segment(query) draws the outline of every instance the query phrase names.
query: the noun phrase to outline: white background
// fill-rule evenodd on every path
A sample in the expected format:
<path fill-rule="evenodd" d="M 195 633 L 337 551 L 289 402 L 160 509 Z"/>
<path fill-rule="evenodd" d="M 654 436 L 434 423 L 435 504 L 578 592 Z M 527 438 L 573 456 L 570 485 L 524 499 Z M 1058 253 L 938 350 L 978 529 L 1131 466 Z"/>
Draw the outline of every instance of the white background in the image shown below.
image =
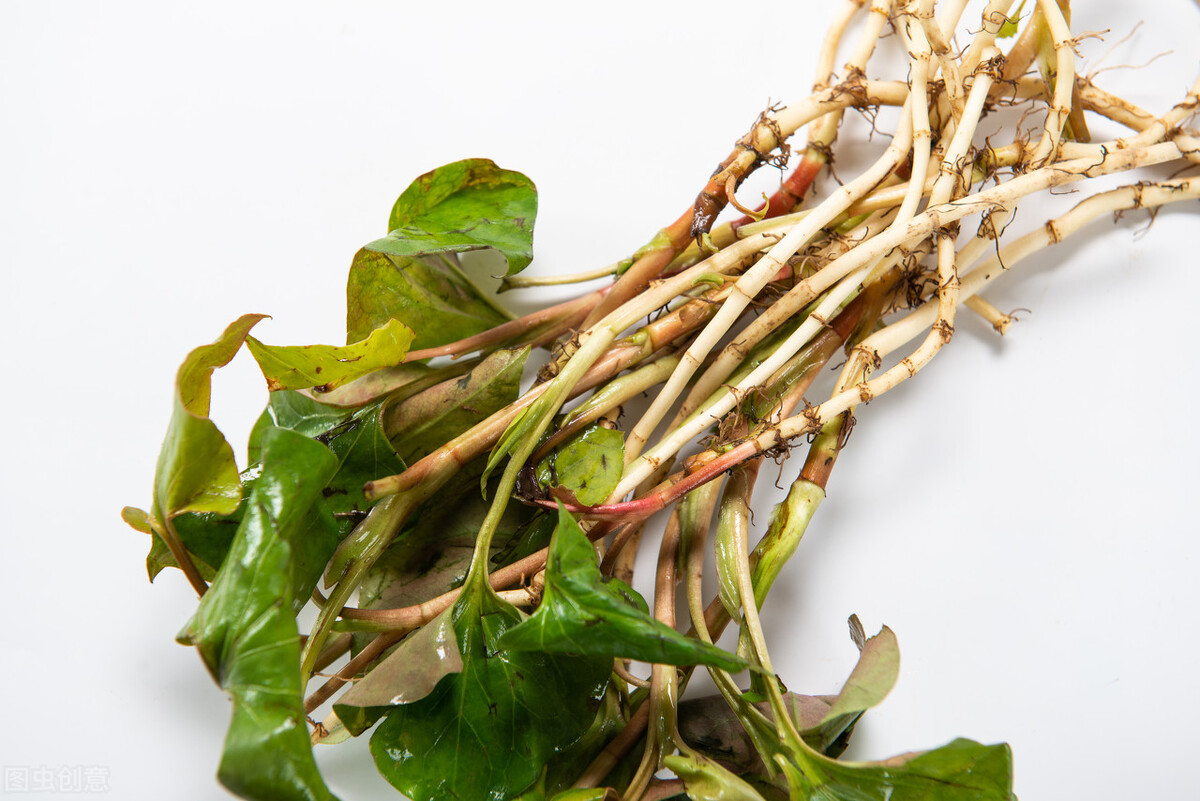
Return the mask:
<path fill-rule="evenodd" d="M 12 768 L 102 766 L 115 798 L 210 798 L 229 708 L 194 654 L 172 642 L 196 599 L 178 572 L 145 582 L 146 538 L 122 526 L 120 507 L 147 504 L 177 363 L 245 311 L 273 314 L 255 333 L 278 344 L 343 341 L 345 271 L 355 249 L 382 234 L 392 201 L 414 177 L 444 162 L 481 155 L 528 174 L 541 190 L 534 272 L 590 269 L 626 255 L 684 210 L 711 170 L 765 105 L 807 95 L 827 4 L 609 3 L 599 5 L 358 2 L 71 2 L 6 0 L 0 4 L 0 241 L 4 382 L 0 586 L 2 632 L 0 762 Z M 866 759 L 938 745 L 956 736 L 1013 743 L 1018 791 L 1024 798 L 1194 798 L 1197 629 L 1197 421 L 1192 292 L 1199 291 L 1195 206 L 1164 212 L 1144 236 L 1145 215 L 1099 223 L 1069 243 L 1024 264 L 989 296 L 998 307 L 1031 309 L 1003 340 L 976 319 L 961 318 L 954 344 L 918 379 L 865 408 L 829 486 L 830 496 L 765 610 L 777 670 L 796 691 L 835 692 L 855 659 L 843 621 L 856 611 L 871 632 L 885 622 L 897 632 L 905 662 L 893 695 L 861 723 L 851 755 Z M 1106 42 L 1083 43 L 1090 63 L 1145 16 L 1145 23 L 1105 64 L 1138 64 L 1173 49 L 1144 70 L 1105 72 L 1098 82 L 1159 113 L 1180 99 L 1196 77 L 1200 14 L 1191 0 L 1114 1 L 1077 3 L 1075 31 L 1113 29 Z M 214 417 L 238 450 L 267 393 L 242 356 L 216 378 Z M 345 801 L 390 797 L 360 743 L 321 750 L 323 772 Z M 765 526 L 774 468 L 764 469 L 757 526 Z M 1048 213 L 1029 203 L 1015 227 L 1028 230 Z M 891 78 L 894 59 L 881 58 L 868 72 Z M 842 137 L 866 130 L 851 117 Z"/>

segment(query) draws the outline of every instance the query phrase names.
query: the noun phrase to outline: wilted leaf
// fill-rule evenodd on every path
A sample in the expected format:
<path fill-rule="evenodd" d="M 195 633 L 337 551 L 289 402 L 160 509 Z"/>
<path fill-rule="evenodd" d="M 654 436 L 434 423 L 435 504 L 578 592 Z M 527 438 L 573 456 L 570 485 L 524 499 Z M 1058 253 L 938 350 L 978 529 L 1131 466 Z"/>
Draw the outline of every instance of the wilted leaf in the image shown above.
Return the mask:
<path fill-rule="evenodd" d="M 435 369 L 421 363 L 405 363 L 397 366 L 378 370 L 334 389 L 310 392 L 310 396 L 326 405 L 350 408 L 362 406 L 399 390 L 419 391 L 446 378 L 455 367 Z"/>
<path fill-rule="evenodd" d="M 757 605 L 761 607 L 771 586 L 800 543 L 812 517 L 824 498 L 824 492 L 819 486 L 801 477 L 790 486 L 787 498 L 773 508 L 768 529 L 754 549 L 751 555 L 751 581 Z"/>
<path fill-rule="evenodd" d="M 482 475 L 481 482 L 485 484 L 493 471 L 522 444 L 541 437 L 542 432 L 540 428 L 542 418 L 551 413 L 551 408 L 554 404 L 554 400 L 548 393 L 544 393 L 517 414 L 499 438 L 489 454 Z"/>
<path fill-rule="evenodd" d="M 464 376 L 442 382 L 400 402 L 386 405 L 383 417 L 383 425 L 398 454 L 408 463 L 414 462 L 516 400 L 523 369 L 530 352 L 529 347 L 516 350 L 501 350 L 494 352 Z"/>
<path fill-rule="evenodd" d="M 173 556 L 168 561 L 164 555 L 171 552 L 160 538 L 174 529 L 173 519 L 186 512 L 230 514 L 236 510 L 241 499 L 242 490 L 233 450 L 212 421 L 208 418 L 211 392 L 211 376 L 214 370 L 228 363 L 239 350 L 249 331 L 264 315 L 245 315 L 230 325 L 216 342 L 190 351 L 177 373 L 173 412 L 156 466 L 151 516 L 146 518 L 147 525 L 166 528 L 156 535 L 146 562 L 151 581 L 163 566 L 177 565 Z M 211 565 L 202 568 L 197 564 L 197 570 L 211 573 Z"/>
<path fill-rule="evenodd" d="M 684 783 L 688 797 L 694 801 L 764 801 L 763 797 L 749 784 L 721 766 L 698 755 L 679 754 L 667 757 L 663 760 L 665 767 L 673 771 Z"/>
<path fill-rule="evenodd" d="M 806 743 L 818 752 L 833 757 L 840 755 L 848 745 L 850 733 L 862 713 L 882 701 L 895 684 L 899 668 L 899 650 L 894 633 L 885 625 L 879 633 L 862 644 L 859 661 L 837 696 L 810 696 L 791 693 L 784 693 L 784 704 Z M 693 747 L 739 774 L 765 775 L 764 769 L 747 733 L 734 712 L 719 695 L 680 702 L 678 714 L 678 725 L 681 734 Z M 765 701 L 758 701 L 754 705 L 767 716 L 772 717 L 771 706 Z"/>
<path fill-rule="evenodd" d="M 271 391 L 317 387 L 332 389 L 377 370 L 401 364 L 414 338 L 413 329 L 392 318 L 371 332 L 366 338 L 345 346 L 316 345 L 302 346 L 267 346 L 252 337 L 246 337 L 247 346 L 257 361 Z"/>
<path fill-rule="evenodd" d="M 463 664 L 452 622 L 451 607 L 413 633 L 338 700 L 334 707 L 339 718 L 353 735 L 357 736 L 371 726 L 390 707 L 414 702 L 427 696 L 446 675 L 462 672 Z"/>
<path fill-rule="evenodd" d="M 462 484 L 456 491 L 446 491 L 415 515 L 416 524 L 392 543 L 364 578 L 360 588 L 359 603 L 362 608 L 373 609 L 401 608 L 426 601 L 462 584 L 467 572 L 479 529 L 490 507 L 469 484 Z M 497 555 L 535 513 L 530 508 L 509 503 L 492 540 L 492 552 Z"/>
<path fill-rule="evenodd" d="M 720 695 L 682 700 L 678 707 L 678 730 L 685 741 L 699 752 L 739 775 L 766 777 L 766 771 L 743 725 L 735 712 Z M 837 696 L 813 696 L 784 692 L 784 703 L 806 742 L 816 750 L 833 757 L 840 755 L 848 743 L 848 727 L 843 726 L 835 733 L 821 723 Z M 770 705 L 767 701 L 758 701 L 753 705 L 769 718 L 773 717 Z"/>
<path fill-rule="evenodd" d="M 849 716 L 854 717 L 875 706 L 883 700 L 894 686 L 898 676 L 900 657 L 897 639 L 889 627 L 883 626 L 878 634 L 866 640 L 861 649 L 858 662 L 821 723 L 827 724 Z"/>
<path fill-rule="evenodd" d="M 232 449 L 208 416 L 213 371 L 229 362 L 240 348 L 249 330 L 266 315 L 245 315 L 230 325 L 215 343 L 194 349 L 179 368 L 176 380 L 175 407 L 160 454 L 156 471 L 153 515 L 160 522 L 186 511 L 232 513 L 241 499 L 241 485 Z"/>

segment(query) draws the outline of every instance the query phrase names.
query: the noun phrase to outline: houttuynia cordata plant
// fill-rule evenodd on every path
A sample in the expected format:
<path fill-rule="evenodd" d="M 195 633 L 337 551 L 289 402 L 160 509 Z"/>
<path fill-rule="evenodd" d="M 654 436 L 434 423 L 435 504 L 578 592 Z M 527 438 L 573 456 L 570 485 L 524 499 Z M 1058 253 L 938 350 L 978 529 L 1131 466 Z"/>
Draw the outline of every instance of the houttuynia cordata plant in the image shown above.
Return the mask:
<path fill-rule="evenodd" d="M 519 275 L 530 262 L 538 196 L 530 178 L 478 157 L 445 165 L 417 178 L 396 200 L 384 236 L 354 254 L 347 283 L 347 345 L 279 346 L 254 337 L 261 315 L 245 315 L 183 360 L 148 510 L 126 508 L 125 520 L 151 537 L 148 574 L 180 568 L 201 599 L 177 639 L 195 648 L 234 706 L 218 775 L 223 786 L 246 799 L 330 799 L 311 749 L 363 737 L 386 781 L 412 799 L 830 799 L 884 801 L 1010 799 L 1009 747 L 958 739 L 933 750 L 870 763 L 839 760 L 859 719 L 892 689 L 900 663 L 896 638 L 887 627 L 870 637 L 850 618 L 860 661 L 836 696 L 799 695 L 773 669 L 758 613 L 817 510 L 860 406 L 918 375 L 952 339 L 959 313 L 981 315 L 1002 334 L 1012 321 L 982 297 L 992 280 L 1106 215 L 1197 199 L 1200 183 L 1185 174 L 1092 194 L 1022 238 L 1004 237 L 1005 226 L 1025 197 L 1153 165 L 1200 163 L 1200 142 L 1186 128 L 1199 103 L 1196 88 L 1173 108 L 1147 112 L 1078 75 L 1068 0 L 991 0 L 977 17 L 950 0 L 845 0 L 818 56 L 816 92 L 799 102 L 763 112 L 680 215 L 620 264 L 554 282 L 613 276 L 604 287 L 516 319 L 476 283 L 460 254 L 489 248 L 505 262 L 504 291 L 548 282 Z M 245 346 L 261 366 L 271 398 L 250 437 L 246 468 L 209 417 L 211 375 Z M 838 148 L 839 124 L 848 110 L 873 115 L 898 121 L 878 159 L 822 195 L 813 185 Z M 762 462 L 799 454 L 802 467 L 766 526 L 752 526 L 749 509 Z M 645 520 L 668 509 L 649 602 L 630 586 Z M 755 208 L 735 197 L 742 180 L 764 164 L 788 170 L 776 194 Z M 898 47 L 907 69 L 895 78 L 868 78 L 875 48 Z M 696 669 L 709 671 L 720 696 L 678 701 Z M 1122 139 L 1092 142 L 1087 121 L 1097 114 L 1129 129 Z M 842 360 L 832 392 L 817 398 L 813 381 Z M 739 628 L 735 648 L 713 643 L 732 622 Z M 1005 134 L 979 135 L 983 117 L 1002 124 Z M 299 629 L 296 615 L 311 603 L 316 623 Z M 622 419 L 622 409 L 648 392 L 650 401 Z M 521 383 L 527 367 L 541 365 L 531 386 Z M 715 583 L 702 569 L 715 553 Z"/>

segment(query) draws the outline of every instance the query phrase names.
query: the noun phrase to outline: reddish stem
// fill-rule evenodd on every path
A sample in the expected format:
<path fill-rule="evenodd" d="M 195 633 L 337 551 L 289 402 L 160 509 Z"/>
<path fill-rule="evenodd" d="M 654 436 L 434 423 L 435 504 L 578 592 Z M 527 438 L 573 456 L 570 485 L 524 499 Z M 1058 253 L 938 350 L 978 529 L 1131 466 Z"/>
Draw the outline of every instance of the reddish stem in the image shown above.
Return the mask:
<path fill-rule="evenodd" d="M 441 356 L 453 356 L 478 350 L 505 342 L 521 335 L 540 325 L 546 325 L 548 330 L 526 343 L 536 346 L 552 341 L 569 329 L 577 327 L 611 287 L 606 287 L 581 297 L 539 310 L 517 319 L 512 320 L 472 336 L 440 346 L 410 351 L 404 358 L 405 363 L 414 362 Z"/>
<path fill-rule="evenodd" d="M 826 163 L 826 157 L 811 150 L 807 150 L 802 160 L 774 194 L 769 198 L 767 202 L 756 210 L 759 219 L 772 218 L 790 213 L 801 203 L 821 169 Z M 735 233 L 742 226 L 755 221 L 751 216 L 747 215 L 733 222 L 730 228 Z"/>

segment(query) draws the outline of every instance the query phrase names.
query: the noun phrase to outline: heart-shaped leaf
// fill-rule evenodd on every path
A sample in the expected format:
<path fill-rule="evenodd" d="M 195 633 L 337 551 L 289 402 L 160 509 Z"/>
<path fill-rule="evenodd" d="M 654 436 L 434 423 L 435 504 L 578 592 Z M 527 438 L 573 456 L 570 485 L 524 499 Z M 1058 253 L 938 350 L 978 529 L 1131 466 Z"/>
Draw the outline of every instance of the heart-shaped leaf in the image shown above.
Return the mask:
<path fill-rule="evenodd" d="M 379 770 L 392 785 L 415 801 L 452 798 L 467 799 L 510 799 L 538 780 L 549 758 L 573 744 L 592 725 L 597 704 L 608 682 L 611 659 L 504 651 L 498 647 L 499 639 L 522 619 L 520 612 L 474 582 L 452 609 L 453 624 L 462 660 L 462 672 L 445 676 L 428 696 L 413 703 L 392 707 L 371 738 L 370 748 Z"/>
<path fill-rule="evenodd" d="M 500 647 L 509 650 L 580 654 L 633 659 L 653 663 L 679 665 L 706 664 L 733 671 L 745 669 L 746 663 L 734 655 L 712 645 L 687 637 L 652 617 L 644 600 L 631 588 L 616 579 L 606 580 L 600 572 L 593 547 L 572 516 L 560 504 L 558 524 L 552 539 L 547 563 L 545 589 L 541 603 L 534 615 L 507 633 L 500 641 Z"/>
<path fill-rule="evenodd" d="M 247 501 L 247 508 L 226 561 L 180 639 L 196 646 L 215 680 L 232 696 L 234 709 L 218 774 L 222 784 L 246 799 L 310 801 L 333 798 L 315 767 L 306 723 L 299 667 L 300 648 L 294 613 L 295 602 L 311 593 L 314 571 L 304 566 L 301 552 L 314 546 L 309 533 L 321 493 L 336 469 L 336 460 L 326 447 L 295 432 L 273 428 L 263 434 L 262 470 Z M 327 541 L 326 560 L 336 541 Z"/>

